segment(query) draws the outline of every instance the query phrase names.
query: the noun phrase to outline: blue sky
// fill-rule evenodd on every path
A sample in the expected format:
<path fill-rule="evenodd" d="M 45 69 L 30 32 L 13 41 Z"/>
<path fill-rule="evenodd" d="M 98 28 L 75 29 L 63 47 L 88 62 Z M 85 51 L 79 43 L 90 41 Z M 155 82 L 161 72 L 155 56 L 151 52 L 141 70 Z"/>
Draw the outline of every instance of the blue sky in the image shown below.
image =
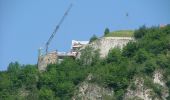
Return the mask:
<path fill-rule="evenodd" d="M 71 11 L 62 25 L 54 38 L 49 46 L 49 50 L 69 51 L 71 43 L 71 40 L 88 40 L 94 34 L 101 36 L 103 35 L 103 30 L 107 27 L 112 31 L 117 30 L 132 29 L 136 29 L 142 25 L 150 26 L 162 24 L 170 24 L 170 0 L 0 0 L 0 70 L 6 70 L 7 66 L 11 62 L 17 61 L 22 64 L 37 64 L 38 48 L 43 47 L 53 31 L 55 27 L 63 15 L 68 6 L 73 2 L 73 7 Z M 130 14 L 127 18 L 126 13 Z"/>

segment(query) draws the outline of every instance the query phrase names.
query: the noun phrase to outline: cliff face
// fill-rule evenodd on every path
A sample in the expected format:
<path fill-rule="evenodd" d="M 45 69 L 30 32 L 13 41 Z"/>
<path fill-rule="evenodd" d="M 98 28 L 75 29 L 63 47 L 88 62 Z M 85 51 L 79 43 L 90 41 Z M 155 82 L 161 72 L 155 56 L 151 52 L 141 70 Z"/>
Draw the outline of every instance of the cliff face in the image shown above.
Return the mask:
<path fill-rule="evenodd" d="M 114 93 L 113 89 L 105 88 L 97 84 L 89 82 L 92 78 L 92 74 L 90 74 L 85 81 L 80 84 L 79 85 L 77 88 L 77 90 L 74 95 L 72 99 L 73 100 L 113 100 L 114 98 Z"/>
<path fill-rule="evenodd" d="M 124 98 L 126 100 L 132 99 L 133 100 L 139 99 L 140 100 L 168 100 L 165 98 L 169 96 L 169 94 L 168 87 L 166 85 L 164 80 L 163 79 L 163 75 L 161 70 L 155 70 L 155 71 L 151 80 L 148 84 L 152 83 L 152 86 L 147 86 L 146 83 L 146 79 L 143 78 L 145 77 L 138 77 L 134 78 L 133 84 L 129 85 L 129 86 L 125 95 Z M 158 91 L 156 90 L 155 89 L 155 88 L 159 89 Z"/>
<path fill-rule="evenodd" d="M 113 90 L 102 87 L 96 84 L 85 82 L 83 82 L 79 87 L 77 93 L 73 98 L 73 100 L 113 100 L 114 97 L 113 94 L 114 93 Z"/>
<path fill-rule="evenodd" d="M 104 58 L 105 57 L 106 57 L 110 49 L 113 48 L 117 47 L 122 49 L 124 45 L 125 46 L 129 41 L 135 40 L 131 37 L 104 37 L 95 41 L 90 44 L 94 49 L 99 49 L 100 51 L 100 57 Z"/>
<path fill-rule="evenodd" d="M 155 71 L 149 83 L 146 83 L 146 81 L 145 77 L 139 76 L 134 77 L 133 81 L 130 83 L 127 89 L 127 90 L 124 95 L 123 100 L 168 100 L 165 98 L 169 96 L 169 93 L 167 85 L 166 87 L 165 80 L 163 80 L 163 71 L 159 70 L 155 70 Z M 89 82 L 92 78 L 91 76 L 89 79 L 90 74 L 85 81 L 80 84 L 79 85 L 72 100 L 116 100 L 116 98 L 114 94 L 114 89 L 109 88 L 105 88 L 95 83 L 91 83 Z M 152 86 L 148 86 L 145 84 L 151 84 L 156 86 L 157 87 Z M 159 90 L 157 91 L 156 92 L 154 88 L 159 88 Z M 160 93 L 157 93 L 158 91 Z"/>
<path fill-rule="evenodd" d="M 169 95 L 169 91 L 167 86 L 166 85 L 166 80 L 164 80 L 164 71 L 160 69 L 156 69 L 151 76 L 134 76 L 133 80 L 129 83 L 127 88 L 123 96 L 123 100 L 168 100 L 167 98 Z M 95 83 L 90 83 L 86 81 L 85 81 L 79 85 L 77 90 L 76 92 L 76 96 L 72 99 L 75 100 L 109 100 L 111 97 L 111 100 L 117 100 L 114 98 L 116 98 L 114 94 L 114 88 L 113 88 L 109 90 L 100 86 L 94 82 Z M 97 40 L 88 45 L 89 46 L 93 47 L 95 49 L 99 49 L 100 51 L 100 57 L 104 58 L 105 57 L 106 57 L 110 49 L 113 48 L 117 47 L 122 49 L 129 41 L 135 41 L 133 38 L 129 37 L 104 37 L 102 38 Z M 108 97 L 109 95 L 109 99 L 104 98 L 106 93 Z"/>

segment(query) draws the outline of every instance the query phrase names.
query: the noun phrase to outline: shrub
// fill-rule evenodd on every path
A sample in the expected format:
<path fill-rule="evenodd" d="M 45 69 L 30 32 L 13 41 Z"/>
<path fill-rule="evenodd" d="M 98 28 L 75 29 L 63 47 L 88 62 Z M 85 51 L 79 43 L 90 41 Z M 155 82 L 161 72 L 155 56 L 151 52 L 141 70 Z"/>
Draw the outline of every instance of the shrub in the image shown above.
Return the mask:
<path fill-rule="evenodd" d="M 146 33 L 147 29 L 145 25 L 143 25 L 143 26 L 139 28 L 139 29 L 134 32 L 134 37 L 137 39 L 139 39 L 143 37 Z"/>
<path fill-rule="evenodd" d="M 89 43 L 90 43 L 98 39 L 98 37 L 94 34 L 90 39 Z"/>
<path fill-rule="evenodd" d="M 110 33 L 110 32 L 109 28 L 106 28 L 104 32 L 104 35 L 106 35 Z"/>
<path fill-rule="evenodd" d="M 113 48 L 115 49 L 111 49 L 108 54 L 107 61 L 109 63 L 113 62 L 120 63 L 121 59 L 121 52 L 119 48 Z"/>

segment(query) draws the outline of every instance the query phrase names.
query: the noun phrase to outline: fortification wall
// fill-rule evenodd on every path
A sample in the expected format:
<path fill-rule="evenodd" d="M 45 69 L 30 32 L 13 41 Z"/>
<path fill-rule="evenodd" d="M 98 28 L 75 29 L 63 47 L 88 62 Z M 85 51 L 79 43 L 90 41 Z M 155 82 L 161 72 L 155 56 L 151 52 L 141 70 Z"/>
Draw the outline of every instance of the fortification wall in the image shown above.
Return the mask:
<path fill-rule="evenodd" d="M 45 55 L 40 55 L 38 58 L 38 68 L 41 72 L 42 71 L 46 70 L 46 68 L 48 64 L 52 64 L 57 63 L 57 57 L 58 59 L 57 52 L 52 52 L 50 53 L 49 53 Z"/>
<path fill-rule="evenodd" d="M 128 42 L 134 40 L 134 38 L 130 37 L 104 37 L 100 39 L 95 41 L 90 44 L 94 49 L 99 49 L 100 51 L 100 57 L 104 58 L 105 57 L 106 57 L 110 49 L 113 48 L 117 47 L 122 49 Z"/>
<path fill-rule="evenodd" d="M 104 37 L 100 39 L 99 39 L 81 48 L 82 49 L 86 46 L 88 46 L 88 45 L 93 47 L 95 49 L 99 49 L 100 51 L 100 57 L 103 58 L 107 56 L 110 49 L 113 48 L 117 47 L 119 48 L 123 48 L 123 46 L 125 46 L 129 41 L 134 40 L 132 37 Z M 58 53 L 56 52 L 51 52 L 45 55 L 40 55 L 38 59 L 38 69 L 42 71 L 46 70 L 46 68 L 48 64 L 52 64 L 57 63 L 57 61 L 59 57 Z M 79 58 L 81 54 L 79 53 L 77 57 L 78 58 Z M 72 55 L 66 55 L 69 56 L 74 56 Z"/>

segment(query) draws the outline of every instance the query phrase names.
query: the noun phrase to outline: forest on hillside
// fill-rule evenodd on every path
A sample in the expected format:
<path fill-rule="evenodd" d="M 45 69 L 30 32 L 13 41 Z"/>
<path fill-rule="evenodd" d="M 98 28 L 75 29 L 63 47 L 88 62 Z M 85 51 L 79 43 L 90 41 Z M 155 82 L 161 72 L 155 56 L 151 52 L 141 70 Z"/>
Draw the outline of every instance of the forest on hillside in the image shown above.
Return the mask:
<path fill-rule="evenodd" d="M 115 97 L 116 100 L 122 100 L 126 90 L 134 77 L 139 75 L 148 77 L 145 82 L 147 86 L 152 88 L 158 96 L 160 96 L 161 88 L 148 80 L 152 78 L 151 76 L 156 69 L 160 69 L 164 70 L 164 80 L 165 80 L 170 92 L 170 25 L 168 25 L 164 27 L 147 27 L 143 26 L 138 29 L 134 31 L 134 35 L 135 41 L 129 42 L 121 51 L 118 47 L 110 50 L 108 56 L 104 59 L 99 59 L 99 50 L 95 50 L 91 47 L 87 47 L 81 51 L 81 55 L 80 59 L 76 59 L 68 58 L 64 59 L 60 64 L 54 64 L 48 65 L 46 72 L 39 72 L 36 65 L 22 65 L 17 62 L 11 62 L 8 67 L 7 71 L 0 71 L 0 100 L 68 100 L 72 98 L 77 86 L 82 82 L 83 82 L 88 75 L 91 74 L 93 75 L 92 83 L 98 84 L 104 87 L 113 88 Z M 170 100 L 170 96 L 166 98 Z"/>

